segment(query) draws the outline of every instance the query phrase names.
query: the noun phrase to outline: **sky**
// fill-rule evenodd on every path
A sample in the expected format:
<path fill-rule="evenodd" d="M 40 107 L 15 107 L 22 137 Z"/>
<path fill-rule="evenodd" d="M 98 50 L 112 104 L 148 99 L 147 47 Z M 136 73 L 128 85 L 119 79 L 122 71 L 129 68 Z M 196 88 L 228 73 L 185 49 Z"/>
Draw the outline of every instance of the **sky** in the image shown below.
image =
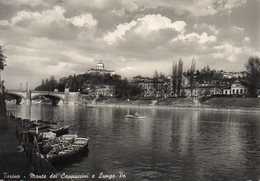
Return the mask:
<path fill-rule="evenodd" d="M 95 67 L 100 60 L 105 64 L 105 68 L 114 70 L 123 77 L 131 78 L 136 75 L 152 76 L 156 70 L 165 74 L 171 74 L 172 65 L 180 59 L 184 61 L 184 69 L 187 70 L 191 65 L 192 58 L 196 60 L 196 68 L 200 69 L 207 65 L 218 70 L 233 71 L 241 71 L 245 69 L 245 64 L 249 56 L 260 56 L 260 0 L 93 0 L 89 1 L 83 0 L 0 0 L 0 44 L 4 46 L 7 59 L 7 66 L 1 74 L 7 88 L 12 89 L 19 88 L 22 82 L 24 86 L 28 82 L 31 90 L 40 84 L 42 79 L 53 75 L 58 79 L 64 76 L 86 73 L 88 69 Z"/>

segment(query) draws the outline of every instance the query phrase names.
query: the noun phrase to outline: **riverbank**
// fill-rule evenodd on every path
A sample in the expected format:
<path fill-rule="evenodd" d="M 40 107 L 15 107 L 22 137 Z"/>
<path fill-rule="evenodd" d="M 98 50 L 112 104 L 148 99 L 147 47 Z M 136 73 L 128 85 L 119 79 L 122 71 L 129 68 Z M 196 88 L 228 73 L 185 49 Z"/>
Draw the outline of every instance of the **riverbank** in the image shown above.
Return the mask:
<path fill-rule="evenodd" d="M 98 105 L 103 104 L 109 105 L 128 106 L 169 106 L 184 107 L 188 107 L 195 106 L 198 104 L 191 98 L 171 98 L 153 99 L 133 99 L 135 100 L 116 98 L 97 98 L 99 99 L 95 100 L 94 104 Z"/>
<path fill-rule="evenodd" d="M 17 124 L 14 120 L 7 117 L 1 114 L 0 115 L 1 120 L 0 133 L 0 143 L 1 141 L 0 148 L 0 179 L 9 180 L 28 180 L 30 173 L 39 174 L 43 174 L 41 173 L 47 174 L 56 173 L 56 170 L 46 161 L 43 158 L 41 162 L 36 162 L 36 158 L 29 156 L 27 152 L 24 151 L 20 152 L 17 146 L 19 146 L 19 142 L 17 138 L 16 133 Z"/>
<path fill-rule="evenodd" d="M 204 102 L 203 103 L 203 104 L 211 107 L 230 108 L 255 108 L 260 109 L 260 98 L 237 98 L 231 97 L 229 98 L 211 98 Z"/>
<path fill-rule="evenodd" d="M 256 98 L 215 98 L 209 99 L 205 101 L 200 100 L 196 100 L 189 98 L 168 98 L 156 100 L 151 99 L 143 100 L 132 100 L 124 99 L 109 98 L 105 99 L 99 99 L 95 101 L 92 105 L 96 107 L 117 107 L 136 108 L 159 109 L 184 109 L 193 110 L 216 111 L 222 111 L 227 112 L 225 111 L 240 112 L 260 112 L 260 99 Z"/>

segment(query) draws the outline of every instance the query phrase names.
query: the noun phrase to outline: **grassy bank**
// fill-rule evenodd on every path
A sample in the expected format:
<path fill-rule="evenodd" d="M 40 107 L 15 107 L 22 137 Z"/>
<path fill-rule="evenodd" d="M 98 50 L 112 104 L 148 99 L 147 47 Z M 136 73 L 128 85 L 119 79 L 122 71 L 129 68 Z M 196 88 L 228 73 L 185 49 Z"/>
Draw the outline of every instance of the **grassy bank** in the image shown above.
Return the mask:
<path fill-rule="evenodd" d="M 172 98 L 154 99 L 138 99 L 132 100 L 128 99 L 112 98 L 98 98 L 95 102 L 96 105 L 109 105 L 128 106 L 174 106 L 179 107 L 177 106 L 186 107 L 195 106 L 195 105 L 194 101 L 190 98 Z"/>
<path fill-rule="evenodd" d="M 212 98 L 207 101 L 203 102 L 204 105 L 207 105 L 211 107 L 217 107 L 224 108 L 222 107 L 231 108 L 260 108 L 260 99 L 258 98 Z"/>
<path fill-rule="evenodd" d="M 138 106 L 149 107 L 163 107 L 176 108 L 181 107 L 181 108 L 185 107 L 204 108 L 204 109 L 209 108 L 214 108 L 212 109 L 220 108 L 237 109 L 235 108 L 241 109 L 239 108 L 250 109 L 260 109 L 260 99 L 258 98 L 234 98 L 228 97 L 226 98 L 211 98 L 206 101 L 195 101 L 191 98 L 174 98 L 152 99 L 143 99 L 131 100 L 127 99 L 109 98 L 99 98 L 95 101 L 95 105 L 102 105 L 121 106 L 134 107 Z"/>

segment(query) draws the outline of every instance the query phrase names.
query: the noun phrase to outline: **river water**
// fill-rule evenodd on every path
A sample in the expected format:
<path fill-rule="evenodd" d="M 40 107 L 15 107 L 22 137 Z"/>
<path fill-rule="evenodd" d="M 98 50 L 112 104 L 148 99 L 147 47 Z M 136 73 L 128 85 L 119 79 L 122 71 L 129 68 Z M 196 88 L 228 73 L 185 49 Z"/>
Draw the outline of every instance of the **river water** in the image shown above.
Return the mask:
<path fill-rule="evenodd" d="M 72 162 L 67 162 L 57 166 L 58 170 L 67 174 L 79 174 L 86 173 L 99 175 L 100 173 L 105 175 L 116 174 L 117 179 L 120 171 L 127 176 L 125 179 L 121 178 L 120 180 L 189 180 L 193 181 L 224 180 L 244 181 L 251 180 L 260 180 L 260 112 L 251 113 L 247 112 L 187 110 L 155 109 L 144 109 L 112 107 L 103 107 L 89 108 L 84 106 L 74 105 L 55 106 L 41 105 L 7 105 L 8 110 L 12 111 L 19 116 L 25 118 L 49 120 L 53 120 L 62 124 L 72 124 L 70 131 L 77 133 L 82 136 L 90 136 L 89 151 L 88 155 Z M 123 118 L 127 113 L 135 113 L 136 111 L 140 112 L 148 118 L 141 120 L 129 120 Z"/>

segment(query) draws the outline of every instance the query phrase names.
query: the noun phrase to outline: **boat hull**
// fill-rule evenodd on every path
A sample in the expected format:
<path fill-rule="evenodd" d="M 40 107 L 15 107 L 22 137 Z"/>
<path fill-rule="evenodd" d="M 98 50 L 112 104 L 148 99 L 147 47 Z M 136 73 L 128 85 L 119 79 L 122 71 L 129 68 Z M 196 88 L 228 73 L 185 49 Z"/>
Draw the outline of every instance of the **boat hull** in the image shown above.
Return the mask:
<path fill-rule="evenodd" d="M 64 154 L 50 155 L 48 153 L 46 157 L 47 159 L 50 163 L 55 163 L 65 161 L 68 159 L 73 157 L 79 155 L 88 151 L 88 140 L 87 143 L 83 145 L 77 146 L 79 148 L 74 148 L 73 150 L 69 150 L 63 153 Z"/>
<path fill-rule="evenodd" d="M 131 115 L 126 115 L 125 118 L 128 119 L 145 119 L 147 117 L 143 116 L 139 116 Z"/>

